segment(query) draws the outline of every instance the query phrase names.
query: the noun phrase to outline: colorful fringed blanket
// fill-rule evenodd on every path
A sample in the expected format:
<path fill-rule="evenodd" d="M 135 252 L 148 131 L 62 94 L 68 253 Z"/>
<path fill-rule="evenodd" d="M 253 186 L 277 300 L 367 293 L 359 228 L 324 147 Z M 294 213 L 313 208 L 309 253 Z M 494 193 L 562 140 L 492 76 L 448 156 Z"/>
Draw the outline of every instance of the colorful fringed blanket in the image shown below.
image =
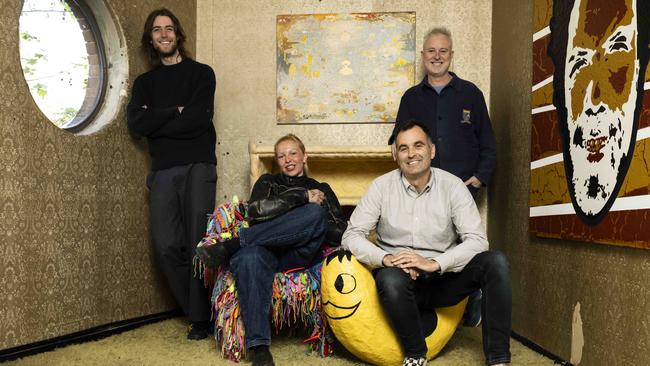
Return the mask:
<path fill-rule="evenodd" d="M 232 202 L 226 202 L 216 207 L 214 211 L 209 217 L 205 236 L 196 246 L 210 246 L 235 237 L 239 237 L 240 230 L 249 227 L 248 220 L 248 205 L 246 201 L 240 203 L 237 196 L 233 196 Z M 216 271 L 210 269 L 204 265 L 198 256 L 194 256 L 194 275 L 197 276 L 197 273 L 204 278 L 204 285 L 209 288 L 212 287 L 216 278 Z"/>
<path fill-rule="evenodd" d="M 309 332 L 309 337 L 303 342 L 311 344 L 312 349 L 324 357 L 331 353 L 332 335 L 326 329 L 325 319 L 322 315 L 319 284 L 322 262 L 310 268 L 294 270 L 283 273 L 276 273 L 273 285 L 273 294 L 271 314 L 271 322 L 277 333 L 281 330 L 298 325 Z M 194 268 L 202 273 L 206 286 L 214 286 L 212 292 L 212 317 L 215 327 L 215 338 L 225 358 L 238 362 L 245 357 L 246 348 L 244 339 L 245 331 L 241 316 L 235 281 L 232 273 L 222 266 L 216 270 L 209 270 L 196 256 Z M 197 245 L 213 245 L 233 237 L 238 237 L 240 229 L 248 227 L 247 217 L 247 203 L 240 203 L 235 196 L 232 203 L 227 202 L 217 207 L 209 219 L 208 227 L 205 238 Z"/>

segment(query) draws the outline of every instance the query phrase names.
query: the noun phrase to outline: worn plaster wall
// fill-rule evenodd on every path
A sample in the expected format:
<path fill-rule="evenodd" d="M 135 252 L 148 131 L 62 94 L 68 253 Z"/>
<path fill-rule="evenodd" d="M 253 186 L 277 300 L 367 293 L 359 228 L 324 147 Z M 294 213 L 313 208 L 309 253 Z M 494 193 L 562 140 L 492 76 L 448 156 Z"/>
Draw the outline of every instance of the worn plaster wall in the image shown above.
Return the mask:
<path fill-rule="evenodd" d="M 513 330 L 562 358 L 581 365 L 650 365 L 650 276 L 650 251 L 604 245 L 537 238 L 528 234 L 531 104 L 533 5 L 531 1 L 505 0 L 494 2 L 493 11 L 491 102 L 490 107 L 497 136 L 499 161 L 490 194 L 488 219 L 492 245 L 499 247 L 506 252 L 511 262 L 513 281 Z"/>
<path fill-rule="evenodd" d="M 34 103 L 23 77 L 19 57 L 19 20 L 22 4 L 21 0 L 2 0 L 0 7 L 0 123 L 0 349 L 10 348 L 67 334 L 113 322 L 160 312 L 176 308 L 155 265 L 149 240 L 147 197 L 143 182 L 149 165 L 145 144 L 130 139 L 126 128 L 124 99 L 117 117 L 106 128 L 91 136 L 76 136 L 59 129 L 47 120 Z M 106 0 L 107 4 L 123 33 L 128 51 L 130 82 L 146 68 L 137 51 L 143 24 L 148 12 L 156 7 L 167 6 L 178 15 L 191 39 L 189 48 L 196 49 L 193 41 L 196 30 L 196 1 L 142 0 L 135 2 L 123 0 Z"/>
<path fill-rule="evenodd" d="M 393 124 L 364 125 L 360 124 L 338 125 L 276 125 L 275 109 L 276 105 L 276 16 L 281 14 L 416 11 L 417 50 L 421 50 L 422 38 L 431 26 L 447 26 L 454 36 L 455 59 L 451 68 L 460 76 L 473 81 L 489 96 L 492 1 L 419 0 L 415 1 L 393 0 L 382 1 L 360 0 L 287 0 L 257 1 L 253 0 L 225 1 L 197 0 L 198 20 L 197 54 L 199 59 L 209 63 L 215 70 L 217 77 L 217 88 L 215 121 L 218 137 L 218 200 L 227 198 L 233 194 L 248 198 L 250 186 L 248 181 L 249 165 L 247 146 L 249 140 L 270 145 L 279 137 L 289 132 L 295 133 L 303 139 L 309 150 L 309 145 L 384 145 L 392 128 Z M 416 77 L 418 83 L 423 76 L 417 52 L 418 71 Z"/>

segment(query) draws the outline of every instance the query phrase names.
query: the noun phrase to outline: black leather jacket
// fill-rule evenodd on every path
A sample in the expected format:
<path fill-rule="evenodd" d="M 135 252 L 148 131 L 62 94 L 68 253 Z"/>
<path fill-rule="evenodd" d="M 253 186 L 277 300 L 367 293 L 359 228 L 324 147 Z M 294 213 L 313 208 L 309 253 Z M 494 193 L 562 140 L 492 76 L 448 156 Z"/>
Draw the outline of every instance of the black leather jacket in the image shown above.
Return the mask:
<path fill-rule="evenodd" d="M 327 183 L 321 183 L 304 175 L 299 177 L 291 177 L 279 173 L 274 175 L 268 174 L 262 175 L 255 184 L 252 191 L 248 211 L 251 225 L 269 220 L 279 216 L 293 209 L 309 203 L 308 190 L 313 189 L 320 189 L 325 195 L 325 200 L 321 203 L 328 211 L 328 231 L 326 235 L 326 243 L 333 246 L 340 245 L 342 235 L 346 228 L 347 224 L 337 197 Z"/>

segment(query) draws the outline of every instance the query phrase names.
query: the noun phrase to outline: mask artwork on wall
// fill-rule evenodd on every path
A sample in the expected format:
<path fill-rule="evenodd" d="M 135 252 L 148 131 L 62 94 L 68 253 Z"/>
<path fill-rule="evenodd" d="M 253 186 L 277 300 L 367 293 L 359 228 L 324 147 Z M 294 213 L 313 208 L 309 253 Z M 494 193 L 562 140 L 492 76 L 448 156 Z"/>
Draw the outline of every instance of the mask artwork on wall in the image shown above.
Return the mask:
<path fill-rule="evenodd" d="M 650 52 L 650 2 L 639 0 L 552 0 L 535 3 L 533 53 L 530 231 L 540 236 L 639 247 L 650 248 L 650 231 L 643 226 L 650 212 L 650 93 L 644 92 L 650 85 L 646 71 Z"/>

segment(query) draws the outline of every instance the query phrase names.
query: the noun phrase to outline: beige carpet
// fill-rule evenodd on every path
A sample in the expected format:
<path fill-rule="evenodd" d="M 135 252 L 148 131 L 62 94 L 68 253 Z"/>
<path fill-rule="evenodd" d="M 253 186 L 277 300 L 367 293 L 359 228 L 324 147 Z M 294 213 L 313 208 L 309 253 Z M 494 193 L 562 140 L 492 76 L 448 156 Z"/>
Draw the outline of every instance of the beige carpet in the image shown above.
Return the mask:
<path fill-rule="evenodd" d="M 142 327 L 97 341 L 68 346 L 44 353 L 9 362 L 2 364 L 8 366 L 77 365 L 81 366 L 110 365 L 150 365 L 154 366 L 177 365 L 185 366 L 200 365 L 237 365 L 222 358 L 215 348 L 215 341 L 211 339 L 200 341 L 188 341 L 185 337 L 186 322 L 181 318 L 176 318 Z M 364 364 L 343 350 L 336 350 L 333 356 L 324 359 L 309 353 L 308 346 L 302 344 L 300 337 L 280 336 L 274 339 L 271 349 L 277 366 L 292 365 L 320 365 L 335 366 Z M 438 357 L 428 363 L 430 365 L 448 366 L 477 365 L 484 365 L 479 329 L 460 328 Z M 529 349 L 513 339 L 511 349 L 513 365 L 527 365 L 531 366 L 554 365 L 553 361 Z M 243 366 L 251 362 L 242 362 Z"/>

